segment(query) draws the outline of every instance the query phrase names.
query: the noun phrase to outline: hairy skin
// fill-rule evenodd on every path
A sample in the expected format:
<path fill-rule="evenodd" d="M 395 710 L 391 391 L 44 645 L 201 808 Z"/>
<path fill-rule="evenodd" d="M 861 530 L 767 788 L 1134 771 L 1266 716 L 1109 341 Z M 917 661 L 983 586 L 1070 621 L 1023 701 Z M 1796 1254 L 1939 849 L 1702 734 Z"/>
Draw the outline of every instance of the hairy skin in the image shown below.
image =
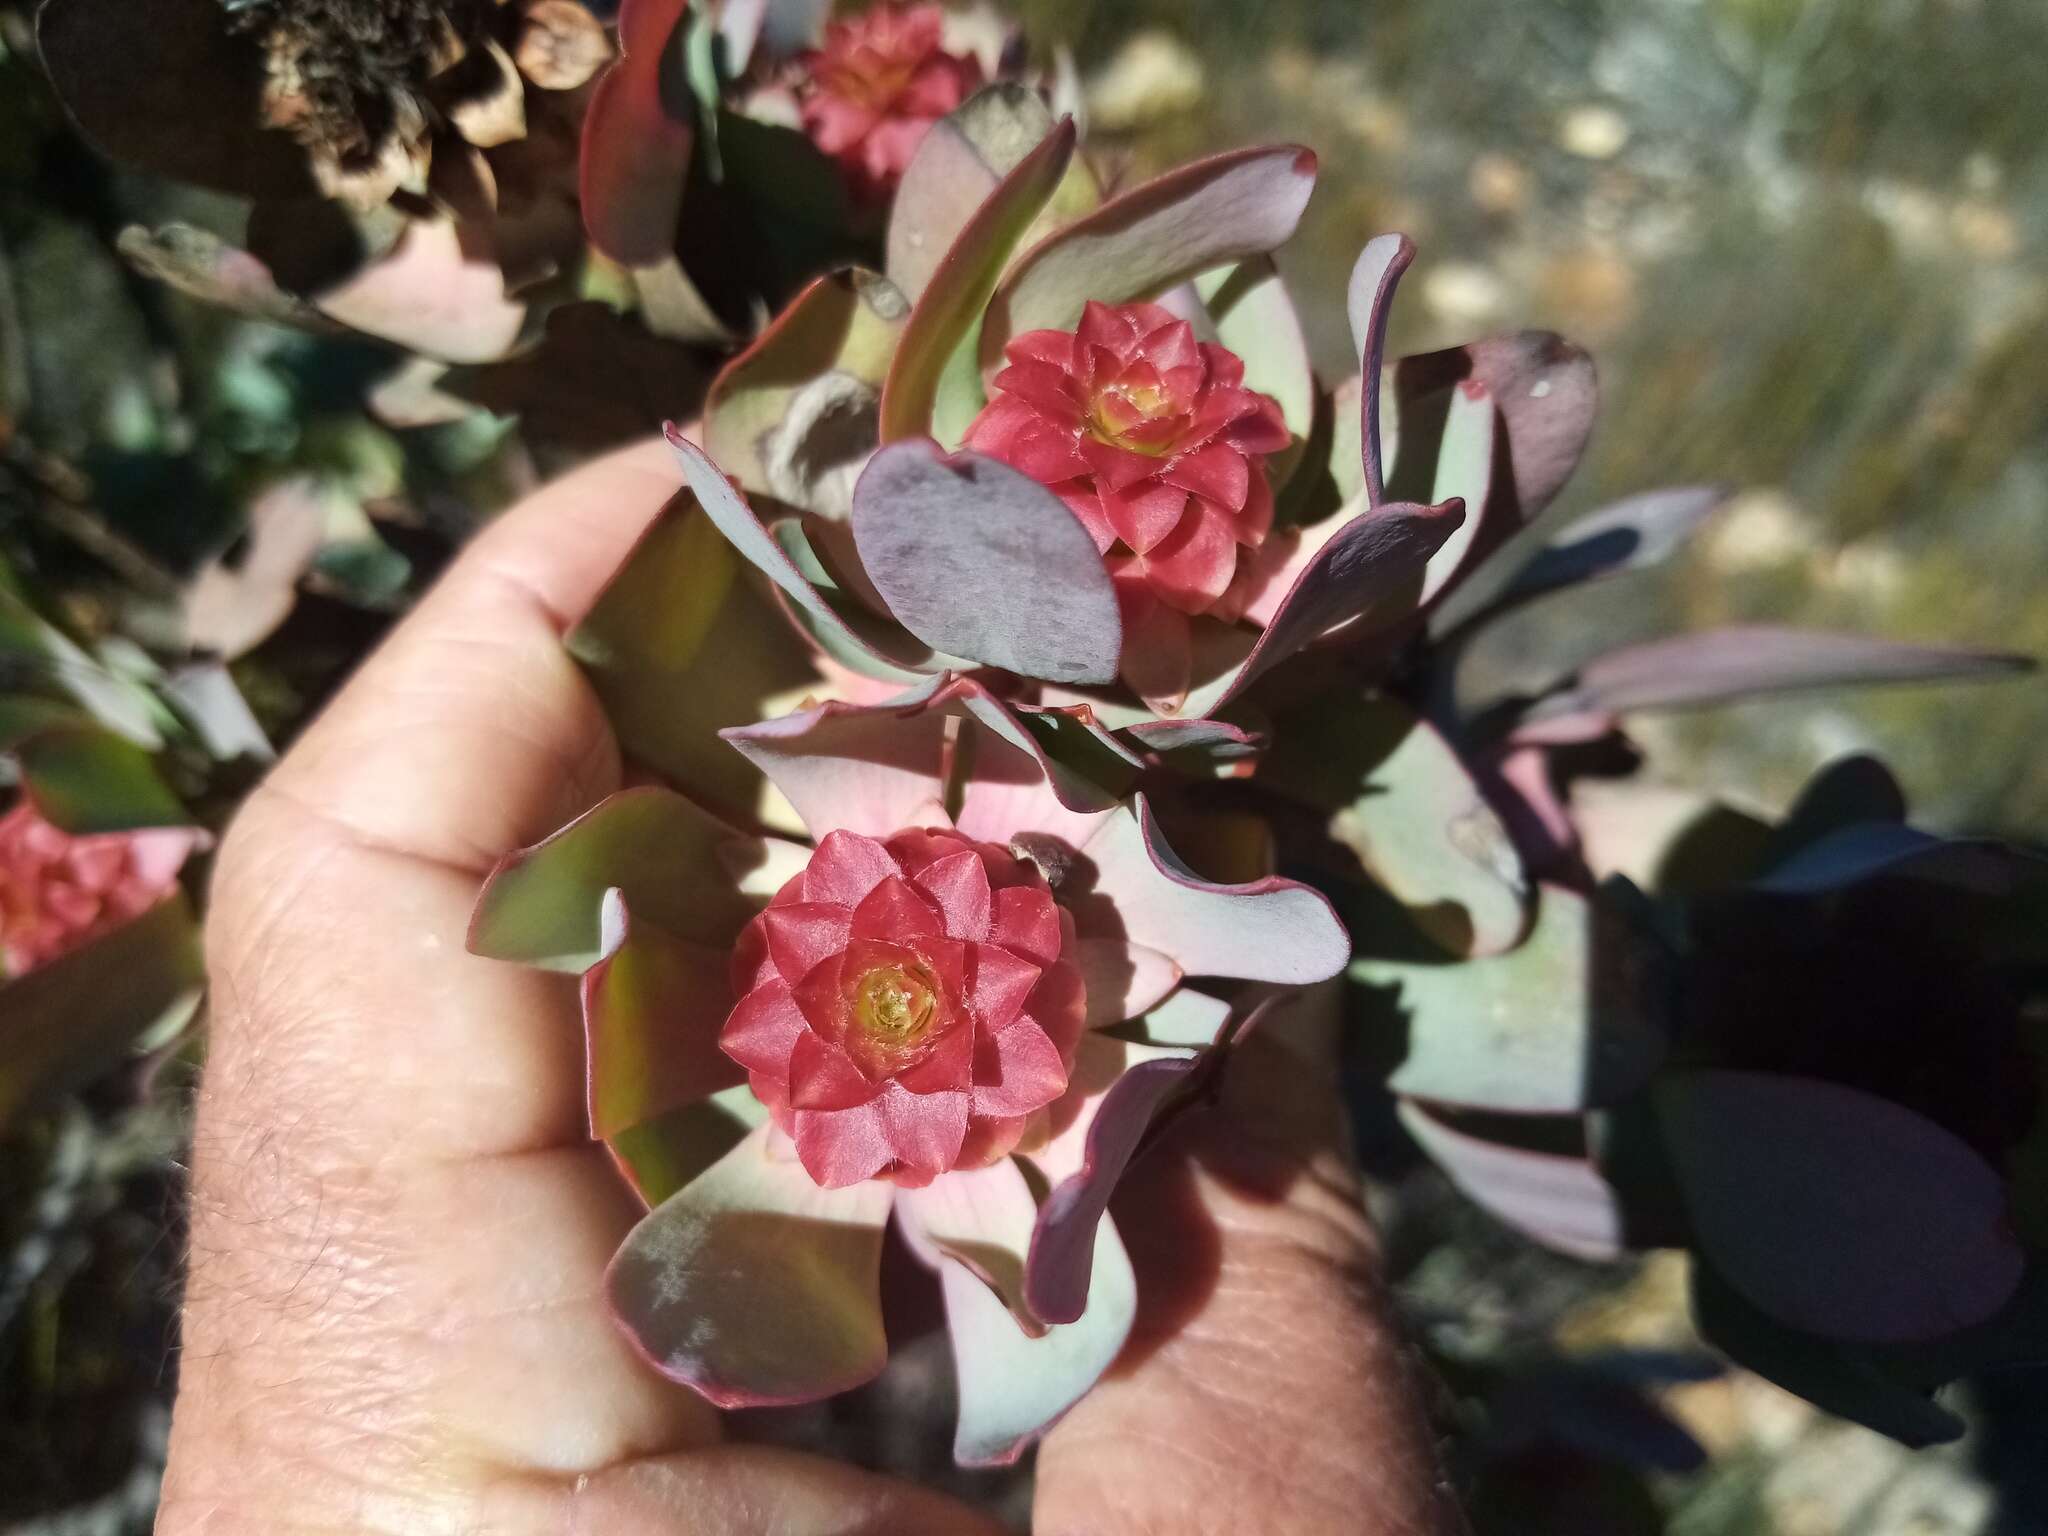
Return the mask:
<path fill-rule="evenodd" d="M 607 458 L 535 496 L 480 538 L 252 797 L 220 852 L 209 932 L 214 1024 L 194 1147 L 192 1245 L 183 1357 L 159 1536 L 769 1536 L 983 1536 L 998 1529 L 968 1507 L 910 1485 L 793 1452 L 723 1443 L 716 1412 L 639 1364 L 603 1313 L 600 1270 L 636 1215 L 602 1153 L 584 1140 L 580 1044 L 573 981 L 467 956 L 462 941 L 480 877 L 501 851 L 540 837 L 620 783 L 619 755 L 595 700 L 559 644 L 676 483 L 666 450 L 655 444 Z M 1463 1525 L 1440 1480 L 1409 1363 L 1387 1317 L 1374 1241 L 1339 1153 L 1340 1117 L 1320 1046 L 1271 1040 L 1234 1062 L 1219 1107 L 1192 1119 L 1133 1173 L 1116 1207 L 1141 1271 L 1141 1331 L 1118 1371 L 1051 1433 L 1040 1454 L 1034 1527 L 1043 1536 L 1183 1536 L 1268 1530 L 1299 1536 L 1439 1536 Z"/>

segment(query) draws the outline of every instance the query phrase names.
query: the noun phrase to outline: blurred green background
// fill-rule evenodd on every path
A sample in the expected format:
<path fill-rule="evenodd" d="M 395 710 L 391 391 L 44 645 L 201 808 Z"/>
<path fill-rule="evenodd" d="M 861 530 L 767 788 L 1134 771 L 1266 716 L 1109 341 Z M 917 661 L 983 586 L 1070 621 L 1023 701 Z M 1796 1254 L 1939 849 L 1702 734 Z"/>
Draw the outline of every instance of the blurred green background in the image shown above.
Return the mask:
<path fill-rule="evenodd" d="M 1322 185 L 1286 266 L 1332 375 L 1351 365 L 1342 282 L 1364 237 L 1399 228 L 1422 248 L 1395 317 L 1397 353 L 1527 324 L 1563 330 L 1597 356 L 1606 400 L 1589 461 L 1552 520 L 1653 485 L 1715 479 L 1743 488 L 1715 531 L 1672 568 L 1521 615 L 1474 660 L 1493 680 L 1540 682 L 1595 650 L 1684 627 L 1769 618 L 2048 655 L 2048 262 L 2048 4 L 2036 0 L 1021 0 L 1034 48 L 1072 47 L 1101 159 L 1136 172 L 1248 140 L 1299 139 L 1321 155 Z M 0 534 L 28 542 L 50 569 L 74 560 L 148 581 L 190 570 L 238 527 L 250 487 L 285 470 L 314 470 L 371 506 L 404 485 L 408 513 L 327 578 L 396 604 L 431 571 L 407 529 L 459 535 L 544 470 L 491 422 L 395 437 L 367 424 L 360 399 L 379 362 L 361 349 L 219 317 L 129 273 L 112 242 L 129 221 L 228 219 L 219 201 L 112 170 L 64 128 L 27 53 L 26 5 L 0 0 Z M 1924 1536 L 2048 1531 L 2048 1411 L 2025 1383 L 1973 1386 L 1976 1432 L 1963 1445 L 1914 1457 L 1748 1378 L 1704 1367 L 1684 1318 L 1682 1260 L 1600 1270 L 1534 1251 L 1392 1152 L 1382 1160 L 1381 1207 L 1408 1315 L 1445 1377 L 1442 1411 L 1483 1532 Z M 0 1533 L 118 1533 L 149 1529 L 172 1371 L 180 1114 L 176 1097 L 141 1106 L 111 1089 L 0 1145 Z M 1641 723 L 1658 773 L 1783 804 L 1816 764 L 1862 748 L 1891 761 L 1928 824 L 2048 840 L 2048 686 L 2033 681 L 1762 702 Z M 309 702 L 358 640 L 313 629 L 267 680 Z"/>

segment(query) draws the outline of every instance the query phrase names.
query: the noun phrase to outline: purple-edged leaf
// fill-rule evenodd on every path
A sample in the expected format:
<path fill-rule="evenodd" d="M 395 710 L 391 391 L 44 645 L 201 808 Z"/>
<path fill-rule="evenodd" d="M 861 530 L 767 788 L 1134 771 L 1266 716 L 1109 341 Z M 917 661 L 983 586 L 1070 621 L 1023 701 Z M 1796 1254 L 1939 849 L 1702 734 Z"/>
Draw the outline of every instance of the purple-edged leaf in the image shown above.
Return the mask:
<path fill-rule="evenodd" d="M 1086 985 L 1087 1025 L 1091 1028 L 1101 1028 L 1133 1020 L 1161 1004 L 1177 987 L 1183 976 L 1178 966 L 1168 957 L 1155 950 L 1112 937 L 1092 937 L 1079 940 L 1075 957 Z"/>
<path fill-rule="evenodd" d="M 1371 239 L 1359 254 L 1348 283 L 1347 306 L 1355 349 L 1360 353 L 1359 441 L 1361 447 L 1365 490 L 1369 506 L 1384 502 L 1385 453 L 1382 438 L 1381 403 L 1385 340 L 1392 300 L 1401 277 L 1416 257 L 1416 248 L 1404 234 L 1384 234 Z"/>
<path fill-rule="evenodd" d="M 183 894 L 173 894 L 141 915 L 80 948 L 12 980 L 0 979 L 0 1130 L 25 1109 L 117 1066 L 130 1044 L 153 1025 L 194 997 L 205 982 L 198 927 Z"/>
<path fill-rule="evenodd" d="M 711 457 L 741 484 L 807 510 L 844 516 L 853 478 L 875 447 L 879 392 L 910 308 L 902 293 L 888 280 L 857 269 L 822 277 L 809 284 L 714 381 L 705 402 L 704 444 Z"/>
<path fill-rule="evenodd" d="M 1004 280 L 986 309 L 979 346 L 983 371 L 1000 366 L 1006 343 L 1018 334 L 1038 328 L 1073 329 L 1089 300 L 1113 305 L 1156 295 L 1209 269 L 1274 251 L 1293 235 L 1314 184 L 1315 156 L 1297 145 L 1238 150 L 1187 165 L 1114 198 L 1051 235 L 1025 254 Z"/>
<path fill-rule="evenodd" d="M 2029 658 L 2003 653 L 1917 645 L 1872 637 L 1767 626 L 1736 626 L 1663 639 L 1608 652 L 1582 665 L 1574 677 L 1537 702 L 1529 712 L 1532 720 L 1584 713 L 1699 707 L 1761 694 L 1831 686 L 1887 684 L 2009 675 L 2031 669 Z"/>
<path fill-rule="evenodd" d="M 1053 131 L 1055 116 L 1035 90 L 1006 80 L 978 92 L 925 133 L 893 196 L 887 239 L 886 269 L 890 278 L 911 298 L 916 300 L 958 235 L 1002 179 L 1009 174 Z M 1041 230 L 1059 226 L 1095 206 L 1101 196 L 1085 164 L 1076 158 L 1038 222 Z"/>
<path fill-rule="evenodd" d="M 313 303 L 322 314 L 357 331 L 448 362 L 479 363 L 502 357 L 518 339 L 527 307 L 506 294 L 503 270 L 487 255 L 472 260 L 452 219 L 413 220 L 395 248 L 342 283 L 319 294 Z"/>
<path fill-rule="evenodd" d="M 984 1168 L 954 1170 L 920 1189 L 902 1191 L 895 1210 L 905 1237 L 917 1254 L 935 1270 L 949 1263 L 962 1266 L 998 1298 L 1022 1330 L 1033 1335 L 1043 1334 L 1045 1324 L 1025 1307 L 1025 1263 L 1039 1209 L 1039 1201 L 1017 1161 L 1006 1157 Z"/>
<path fill-rule="evenodd" d="M 1146 798 L 1140 795 L 1133 810 L 1121 805 L 1098 821 L 1069 876 L 1077 893 L 1071 901 L 1082 934 L 1112 934 L 1165 954 L 1187 974 L 1305 985 L 1337 974 L 1349 958 L 1349 939 L 1325 899 L 1306 885 L 1273 876 L 1237 885 L 1216 884 L 1193 873 L 1165 844 Z"/>
<path fill-rule="evenodd" d="M 748 1087 L 737 1085 L 613 1133 L 605 1143 L 616 1165 L 647 1208 L 657 1207 L 729 1153 L 750 1134 L 769 1123 L 769 1113 Z"/>
<path fill-rule="evenodd" d="M 1081 1114 L 1034 1160 L 1055 1183 L 1039 1209 L 1023 1277 L 1024 1295 L 1032 1313 L 1047 1323 L 1070 1323 L 1082 1317 L 1090 1302 L 1095 1248 L 1110 1197 L 1159 1111 L 1186 1082 L 1198 1059 L 1192 1052 L 1177 1052 L 1094 1039 L 1084 1046 L 1093 1058 L 1114 1052 L 1121 1059 L 1107 1088 L 1095 1088 Z M 1085 1077 L 1095 1063 L 1077 1061 L 1075 1091 L 1090 1093 Z"/>
<path fill-rule="evenodd" d="M 797 638 L 749 583 L 737 580 L 740 560 L 686 491 L 670 501 L 565 644 L 590 678 L 627 756 L 743 823 L 755 817 L 759 777 L 714 734 L 722 726 L 760 719 L 767 701 L 815 681 L 817 669 Z"/>
<path fill-rule="evenodd" d="M 887 1358 L 879 1295 L 879 1259 L 894 1186 L 874 1180 L 830 1191 L 815 1183 L 771 1126 L 750 1135 L 690 1184 L 658 1206 L 633 1229 L 606 1273 L 607 1296 L 630 1341 L 654 1367 L 725 1409 L 812 1401 L 859 1385 L 877 1374 Z"/>
<path fill-rule="evenodd" d="M 1388 469 L 1390 495 L 1410 494 L 1432 476 L 1438 425 L 1454 387 L 1468 381 L 1483 385 L 1502 417 L 1507 453 L 1497 456 L 1488 530 L 1474 556 L 1482 558 L 1512 533 L 1535 519 L 1563 486 L 1583 454 L 1598 406 L 1597 374 L 1588 353 L 1551 332 L 1528 331 L 1484 339 L 1444 351 L 1401 358 L 1393 371 L 1400 441 Z"/>
<path fill-rule="evenodd" d="M 841 828 L 881 838 L 919 822 L 927 807 L 941 804 L 944 788 L 940 765 L 947 732 L 945 711 L 929 707 L 944 685 L 944 678 L 932 678 L 918 690 L 886 706 L 874 707 L 828 702 L 808 710 L 725 731 L 724 738 L 769 779 L 788 800 L 815 839 Z"/>
<path fill-rule="evenodd" d="M 234 28 L 219 0 L 46 0 L 35 15 L 37 48 L 56 92 L 90 141 L 117 160 L 161 176 L 249 198 L 311 197 L 316 189 L 306 152 L 287 131 L 263 126 L 265 61 L 255 33 Z"/>
<path fill-rule="evenodd" d="M 1835 1416 L 1869 1427 L 1914 1449 L 1959 1440 L 1967 1428 L 1962 1418 L 1932 1400 L 1929 1394 L 1890 1377 L 1865 1351 L 1783 1326 L 1753 1306 L 1709 1265 L 1695 1261 L 1692 1266 L 1692 1310 L 1699 1333 L 1736 1363 Z"/>
<path fill-rule="evenodd" d="M 584 120 L 580 154 L 580 193 L 586 231 L 599 251 L 628 267 L 653 264 L 672 253 L 694 138 L 694 113 L 672 114 L 664 98 L 683 74 L 667 59 L 688 11 L 688 0 L 622 0 L 617 25 L 621 55 L 595 87 Z"/>
<path fill-rule="evenodd" d="M 1221 771 L 1255 757 L 1264 749 L 1269 733 L 1261 727 L 1257 729 L 1214 718 L 1192 719 L 1173 718 L 1142 721 L 1127 727 L 1124 734 L 1147 752 L 1170 757 L 1179 764 L 1206 762 Z"/>
<path fill-rule="evenodd" d="M 158 773 L 149 752 L 125 738 L 94 726 L 39 731 L 18 742 L 13 753 L 23 788 L 43 817 L 73 836 L 144 829 L 191 827 L 192 817 Z"/>
<path fill-rule="evenodd" d="M 1067 117 L 995 187 L 952 242 L 920 294 L 904 327 L 882 394 L 879 439 L 885 444 L 930 432 L 942 374 L 956 349 L 972 334 L 1010 258 L 1059 185 L 1073 155 L 1077 129 Z"/>
<path fill-rule="evenodd" d="M 718 1036 L 732 1002 L 726 948 L 679 939 L 648 922 L 634 920 L 621 890 L 606 892 L 600 923 L 605 954 L 582 975 L 581 996 L 585 1034 L 590 1135 L 603 1141 L 744 1081 L 744 1071 L 718 1048 Z"/>
<path fill-rule="evenodd" d="M 1332 814 L 1330 834 L 1356 856 L 1367 874 L 1407 909 L 1419 927 L 1450 954 L 1495 955 L 1516 943 L 1528 925 L 1529 881 L 1508 830 L 1456 752 L 1435 727 L 1385 695 L 1326 703 L 1282 729 L 1264 767 L 1274 782 Z"/>
<path fill-rule="evenodd" d="M 1617 1196 L 1588 1159 L 1506 1145 L 1466 1133 L 1413 1102 L 1403 1102 L 1398 1111 L 1402 1123 L 1462 1192 L 1505 1224 L 1558 1251 L 1594 1261 L 1612 1261 L 1623 1252 L 1623 1220 Z"/>
<path fill-rule="evenodd" d="M 1389 502 L 1355 516 L 1324 543 L 1296 577 L 1250 651 L 1239 664 L 1191 691 L 1180 712 L 1187 717 L 1210 716 L 1239 696 L 1266 671 L 1340 625 L 1361 638 L 1411 614 L 1426 564 L 1460 526 L 1465 512 L 1458 502 L 1435 506 Z"/>
<path fill-rule="evenodd" d="M 1068 507 L 1041 484 L 993 459 L 969 453 L 947 458 L 931 440 L 914 437 L 877 452 L 856 486 L 852 527 L 862 564 L 892 613 L 913 635 L 934 649 L 1035 678 L 1067 683 L 1108 683 L 1116 678 L 1122 642 L 1121 618 L 1111 580 L 1091 537 Z"/>
<path fill-rule="evenodd" d="M 728 845 L 745 840 L 682 796 L 660 787 L 646 786 L 617 792 L 538 845 L 506 856 L 486 881 L 470 928 L 469 947 L 474 953 L 563 971 L 584 972 L 606 954 L 602 917 L 607 891 L 619 890 L 635 916 L 677 937 L 709 945 L 728 945 L 756 906 L 737 891 L 720 854 Z"/>
<path fill-rule="evenodd" d="M 706 515 L 739 554 L 758 569 L 807 615 L 806 630 L 839 662 L 872 677 L 907 682 L 920 676 L 924 670 L 908 659 L 900 661 L 881 654 L 859 636 L 790 558 L 773 533 L 763 524 L 734 485 L 704 451 L 671 426 L 667 435 L 692 491 Z"/>
<path fill-rule="evenodd" d="M 2048 860 L 2021 848 L 1987 838 L 1947 839 L 1894 822 L 1874 822 L 1842 827 L 1805 846 L 1748 884 L 1750 889 L 1775 894 L 1816 895 L 1846 889 L 1864 881 L 1887 876 L 1919 879 L 1995 895 L 2009 891 L 2030 870 L 2048 869 Z"/>
<path fill-rule="evenodd" d="M 2018 1287 L 2025 1259 L 2006 1219 L 2005 1183 L 1996 1170 L 1953 1133 L 1909 1110 L 1861 1091 L 1814 1079 L 1716 1069 L 1668 1074 L 1656 1086 L 1656 1105 L 1702 1253 L 1748 1301 L 1781 1324 L 1841 1341 L 1884 1342 L 1929 1338 L 1968 1327 L 1996 1312 Z"/>
<path fill-rule="evenodd" d="M 1640 1089 L 1664 1059 L 1668 1043 L 1659 1002 L 1657 957 L 1627 926 L 1575 892 L 1549 885 L 1540 889 L 1534 924 L 1521 944 L 1506 953 L 1450 965 L 1360 959 L 1351 966 L 1352 979 L 1376 987 L 1399 987 L 1393 1004 L 1405 1017 L 1405 1054 L 1388 1081 L 1393 1092 L 1445 1104 L 1508 1113 L 1563 1114 L 1617 1102 Z"/>
<path fill-rule="evenodd" d="M 1115 1033 L 1121 1038 L 1149 1045 L 1206 1048 L 1222 1041 L 1233 1012 L 1230 1002 L 1183 985 L 1138 1018 L 1116 1027 Z"/>
<path fill-rule="evenodd" d="M 1486 609 L 1490 617 L 1552 592 L 1583 583 L 1598 581 L 1657 565 L 1675 554 L 1727 502 L 1732 490 L 1723 484 L 1663 488 L 1629 497 L 1575 520 L 1539 549 Z"/>
<path fill-rule="evenodd" d="M 1137 1303 L 1135 1277 L 1127 1253 L 1112 1224 L 1105 1220 L 1094 1244 L 1088 1308 L 1078 1321 L 1050 1328 L 1037 1338 L 1029 1337 L 986 1285 L 958 1264 L 946 1263 L 940 1269 L 960 1402 L 954 1450 L 957 1463 L 969 1467 L 1012 1464 L 1029 1444 L 1088 1392 L 1119 1355 L 1129 1334 Z"/>

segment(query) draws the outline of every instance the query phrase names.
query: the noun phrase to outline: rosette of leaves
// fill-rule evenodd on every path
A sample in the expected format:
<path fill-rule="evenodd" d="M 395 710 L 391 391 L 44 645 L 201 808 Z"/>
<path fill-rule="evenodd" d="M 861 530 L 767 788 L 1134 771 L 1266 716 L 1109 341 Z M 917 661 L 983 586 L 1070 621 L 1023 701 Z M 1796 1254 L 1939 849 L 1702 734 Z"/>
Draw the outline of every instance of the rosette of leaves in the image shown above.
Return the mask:
<path fill-rule="evenodd" d="M 197 919 L 179 883 L 180 870 L 211 840 L 186 800 L 209 809 L 223 763 L 267 754 L 268 746 L 224 671 L 205 666 L 167 677 L 134 648 L 110 641 L 96 655 L 37 613 L 5 567 L 0 567 L 0 1126 L 54 1094 L 107 1072 L 145 1035 L 169 1035 L 194 1015 L 203 981 Z"/>
<path fill-rule="evenodd" d="M 1386 912 L 1356 925 L 1368 1023 L 1408 1130 L 1466 1193 L 1506 1223 L 1563 1252 L 1600 1260 L 1633 1248 L 1678 1247 L 1692 1255 L 1694 1318 L 1705 1337 L 1741 1364 L 1830 1410 L 1917 1446 L 1960 1436 L 1964 1424 L 1931 1394 L 1961 1375 L 2048 1362 L 2048 1285 L 2043 1282 L 2048 1063 L 2038 1018 L 2048 997 L 2048 955 L 2038 932 L 2048 861 L 1997 840 L 1937 837 L 1909 826 L 1902 792 L 1880 764 L 1856 757 L 1824 771 L 1776 825 L 1702 796 L 1600 779 L 1577 785 L 1565 805 L 1574 834 L 1574 870 L 1551 864 L 1526 936 L 1508 950 L 1459 961 Z"/>
<path fill-rule="evenodd" d="M 1158 1118 L 1184 1100 L 1208 1051 L 1247 1025 L 1259 1006 L 1243 985 L 1303 986 L 1337 973 L 1349 948 L 1320 895 L 1272 876 L 1230 886 L 1202 880 L 1171 854 L 1146 803 L 1125 803 L 1048 756 L 1025 719 L 972 680 L 938 677 L 884 705 L 829 704 L 724 731 L 724 749 L 772 782 L 801 819 L 802 840 L 743 832 L 658 784 L 620 792 L 538 846 L 507 857 L 483 889 L 470 941 L 478 953 L 581 974 L 593 1129 L 649 1209 L 608 1270 L 607 1289 L 621 1326 L 652 1366 L 724 1407 L 805 1402 L 866 1382 L 886 1363 L 879 1285 L 886 1228 L 940 1276 L 961 1395 L 955 1454 L 965 1465 L 1009 1462 L 1092 1385 L 1121 1349 L 1136 1305 L 1130 1263 L 1104 1210 L 1111 1188 Z M 616 638 L 628 608 L 656 628 L 644 566 L 624 572 L 592 621 Z M 671 713 L 691 714 L 693 698 L 671 694 Z"/>

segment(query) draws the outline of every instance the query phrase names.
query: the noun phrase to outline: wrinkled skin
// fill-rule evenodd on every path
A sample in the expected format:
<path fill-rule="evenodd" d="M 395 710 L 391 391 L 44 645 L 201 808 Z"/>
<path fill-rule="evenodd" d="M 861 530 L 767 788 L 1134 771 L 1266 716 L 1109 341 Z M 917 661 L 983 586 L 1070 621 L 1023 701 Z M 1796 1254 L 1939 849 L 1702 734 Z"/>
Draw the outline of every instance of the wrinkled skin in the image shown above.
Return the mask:
<path fill-rule="evenodd" d="M 994 1533 L 977 1513 L 913 1486 L 791 1452 L 723 1443 L 717 1413 L 638 1364 L 602 1310 L 599 1275 L 636 1213 L 601 1151 L 585 1141 L 574 981 L 467 956 L 462 939 L 480 878 L 501 850 L 530 843 L 619 785 L 621 765 L 595 700 L 558 643 L 675 484 L 663 448 L 607 459 L 533 498 L 481 538 L 252 798 L 221 852 L 209 931 L 216 1025 L 198 1112 L 185 1344 L 159 1536 L 359 1536 L 363 1533 L 676 1533 Z M 1129 1177 L 1119 1207 L 1141 1274 L 1137 1354 L 1052 1432 L 1040 1453 L 1035 1529 L 1050 1536 L 1276 1531 L 1302 1536 L 1453 1532 L 1409 1362 L 1387 1320 L 1375 1243 L 1342 1160 L 1332 1076 L 1311 1047 L 1272 1039 L 1242 1054 L 1218 1109 L 1192 1119 Z"/>

